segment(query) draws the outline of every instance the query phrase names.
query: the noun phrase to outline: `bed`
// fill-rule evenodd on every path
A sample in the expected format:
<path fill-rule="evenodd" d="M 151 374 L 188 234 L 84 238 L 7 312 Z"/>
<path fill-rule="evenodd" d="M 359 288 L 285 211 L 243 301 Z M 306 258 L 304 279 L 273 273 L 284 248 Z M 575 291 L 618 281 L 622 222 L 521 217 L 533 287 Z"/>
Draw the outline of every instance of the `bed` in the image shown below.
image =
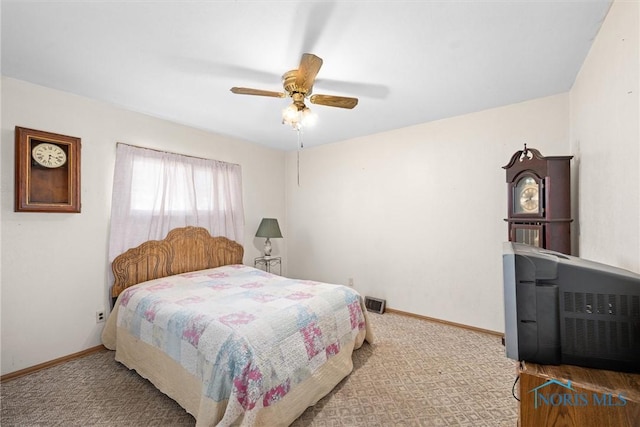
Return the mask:
<path fill-rule="evenodd" d="M 115 359 L 148 380 L 195 417 L 197 426 L 228 426 L 232 425 L 287 426 L 328 393 L 353 370 L 352 352 L 373 338 L 362 297 L 350 287 L 282 277 L 242 264 L 243 246 L 223 237 L 212 237 L 205 228 L 185 227 L 172 230 L 164 240 L 146 242 L 118 256 L 111 264 L 115 279 L 111 292 L 115 302 L 102 335 L 103 345 L 115 352 Z"/>

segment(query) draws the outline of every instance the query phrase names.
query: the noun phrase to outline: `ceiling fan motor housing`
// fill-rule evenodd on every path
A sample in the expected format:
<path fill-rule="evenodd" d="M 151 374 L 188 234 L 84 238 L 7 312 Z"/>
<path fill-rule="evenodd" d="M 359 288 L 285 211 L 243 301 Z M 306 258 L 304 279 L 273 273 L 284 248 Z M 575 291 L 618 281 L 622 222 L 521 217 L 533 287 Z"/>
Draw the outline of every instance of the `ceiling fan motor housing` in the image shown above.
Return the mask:
<path fill-rule="evenodd" d="M 295 102 L 302 102 L 304 98 L 312 93 L 312 87 L 304 88 L 306 87 L 299 87 L 296 82 L 298 75 L 298 70 L 291 70 L 282 75 L 283 86 L 286 92 L 288 92 Z M 299 100 L 296 99 L 296 94 L 300 95 L 302 96 L 298 96 Z"/>

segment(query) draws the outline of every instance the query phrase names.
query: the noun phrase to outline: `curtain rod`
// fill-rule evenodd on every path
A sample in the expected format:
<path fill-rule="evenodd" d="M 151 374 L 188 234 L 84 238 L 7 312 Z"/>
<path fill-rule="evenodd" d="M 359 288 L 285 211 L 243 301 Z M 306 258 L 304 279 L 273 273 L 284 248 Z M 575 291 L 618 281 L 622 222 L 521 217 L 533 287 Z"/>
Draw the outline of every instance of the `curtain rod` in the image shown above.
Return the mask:
<path fill-rule="evenodd" d="M 130 144 L 119 142 L 117 142 L 116 145 L 124 145 L 136 148 L 148 150 L 156 152 L 175 155 L 192 158 L 203 160 L 207 160 L 216 161 L 227 163 L 238 166 L 240 166 L 239 164 L 213 159 L 189 155 L 173 152 L 157 149 Z"/>

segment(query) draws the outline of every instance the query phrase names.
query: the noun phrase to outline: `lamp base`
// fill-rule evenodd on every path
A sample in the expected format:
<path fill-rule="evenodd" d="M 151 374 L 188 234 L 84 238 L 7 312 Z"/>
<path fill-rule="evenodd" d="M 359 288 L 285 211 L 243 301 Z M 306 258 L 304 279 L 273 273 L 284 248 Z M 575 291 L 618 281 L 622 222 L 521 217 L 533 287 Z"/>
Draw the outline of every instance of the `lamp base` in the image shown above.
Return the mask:
<path fill-rule="evenodd" d="M 272 248 L 270 240 L 270 238 L 266 238 L 265 244 L 264 247 L 264 256 L 265 258 L 269 258 L 271 255 Z"/>

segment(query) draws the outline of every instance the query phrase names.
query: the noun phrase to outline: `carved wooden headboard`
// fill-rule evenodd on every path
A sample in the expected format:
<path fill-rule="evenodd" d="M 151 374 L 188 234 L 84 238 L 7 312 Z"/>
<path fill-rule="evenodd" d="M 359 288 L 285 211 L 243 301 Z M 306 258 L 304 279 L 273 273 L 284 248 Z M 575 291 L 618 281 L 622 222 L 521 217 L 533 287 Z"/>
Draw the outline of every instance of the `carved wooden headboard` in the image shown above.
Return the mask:
<path fill-rule="evenodd" d="M 116 257 L 112 263 L 112 268 L 115 279 L 111 293 L 114 300 L 127 287 L 150 280 L 187 272 L 234 264 L 242 264 L 244 250 L 241 245 L 225 237 L 212 237 L 205 228 L 188 226 L 174 229 L 168 233 L 165 239 L 148 241 Z"/>

